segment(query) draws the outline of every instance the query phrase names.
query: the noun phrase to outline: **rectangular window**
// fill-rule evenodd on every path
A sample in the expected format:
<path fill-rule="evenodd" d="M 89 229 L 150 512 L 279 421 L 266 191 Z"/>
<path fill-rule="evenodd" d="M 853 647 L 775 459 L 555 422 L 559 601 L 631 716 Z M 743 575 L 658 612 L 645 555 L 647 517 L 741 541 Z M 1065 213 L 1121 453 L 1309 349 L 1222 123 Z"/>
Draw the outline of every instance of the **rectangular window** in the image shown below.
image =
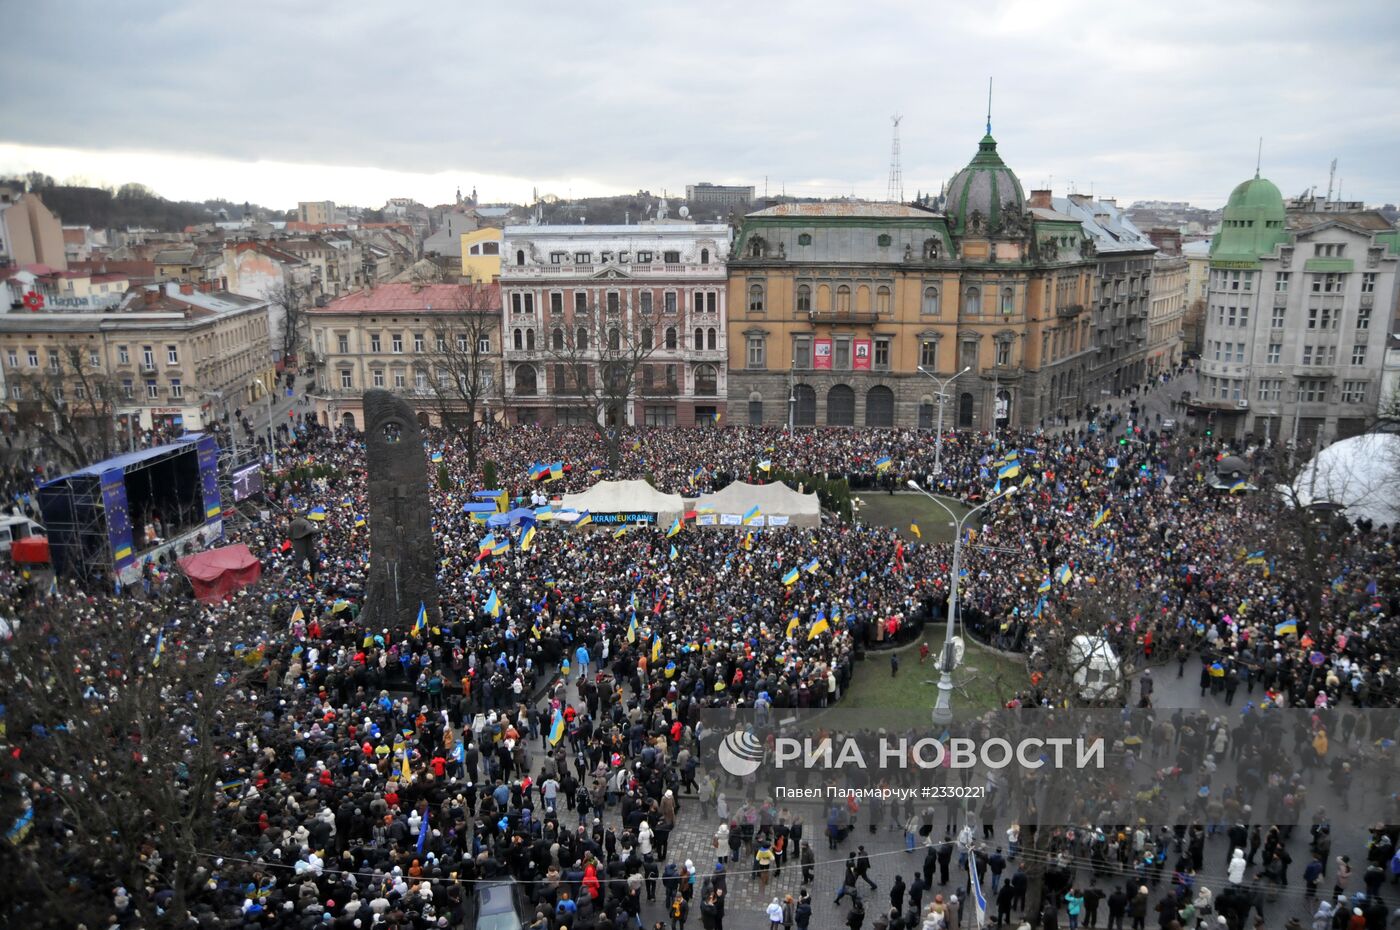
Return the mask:
<path fill-rule="evenodd" d="M 550 252 L 550 263 L 557 265 L 566 263 L 568 256 L 568 252 Z"/>
<path fill-rule="evenodd" d="M 676 408 L 672 406 L 648 406 L 645 408 L 644 419 L 645 425 L 649 427 L 676 427 Z"/>
<path fill-rule="evenodd" d="M 592 260 L 592 255 L 588 252 L 576 252 L 574 255 L 575 264 L 591 264 Z"/>
<path fill-rule="evenodd" d="M 1362 381 L 1342 381 L 1341 397 L 1342 403 L 1360 404 L 1365 402 L 1367 391 L 1367 381 Z"/>
<path fill-rule="evenodd" d="M 60 369 L 59 353 L 51 348 L 48 352 L 48 367 L 51 372 L 57 373 Z"/>
<path fill-rule="evenodd" d="M 391 337 L 391 350 L 393 354 L 402 354 L 403 350 L 403 338 L 401 333 L 394 333 Z"/>
<path fill-rule="evenodd" d="M 1299 381 L 1298 401 L 1304 403 L 1320 403 L 1326 401 L 1326 382 L 1322 380 L 1307 379 Z"/>
<path fill-rule="evenodd" d="M 397 389 L 401 389 L 405 387 L 406 381 L 404 371 L 396 369 L 393 373 L 393 386 Z"/>
<path fill-rule="evenodd" d="M 1370 307 L 1360 307 L 1357 312 L 1356 331 L 1362 331 L 1368 330 L 1372 311 Z"/>
<path fill-rule="evenodd" d="M 998 366 L 1010 366 L 1011 343 L 1008 341 L 998 341 L 996 344 L 996 360 L 995 364 Z"/>
<path fill-rule="evenodd" d="M 664 312 L 669 315 L 677 313 L 677 296 L 675 292 L 671 291 L 667 291 L 664 295 Z"/>
<path fill-rule="evenodd" d="M 175 345 L 167 345 L 167 365 L 179 365 L 178 347 Z"/>
<path fill-rule="evenodd" d="M 1275 365 L 1280 364 L 1281 356 L 1281 343 L 1269 343 L 1267 353 L 1267 364 Z"/>
<path fill-rule="evenodd" d="M 18 384 L 12 384 L 10 390 L 11 398 L 16 401 L 23 400 L 23 388 Z"/>
<path fill-rule="evenodd" d="M 37 369 L 40 365 L 39 355 L 36 349 L 30 349 L 27 353 L 27 358 L 28 366 L 31 368 Z"/>
<path fill-rule="evenodd" d="M 128 348 L 126 345 L 118 345 L 118 358 L 119 364 L 130 364 L 130 358 Z"/>
<path fill-rule="evenodd" d="M 612 261 L 614 253 L 610 251 L 600 251 L 600 262 L 605 264 Z"/>
<path fill-rule="evenodd" d="M 352 371 L 349 369 L 341 369 L 339 373 L 340 377 L 340 387 L 343 389 L 348 389 L 352 388 Z"/>
<path fill-rule="evenodd" d="M 618 262 L 621 264 L 628 264 L 630 259 L 630 252 L 626 251 L 622 251 L 618 253 Z"/>
<path fill-rule="evenodd" d="M 348 334 L 342 333 L 337 334 L 337 343 L 338 353 L 343 355 L 349 353 L 349 339 Z"/>
<path fill-rule="evenodd" d="M 794 336 L 794 346 L 793 367 L 797 369 L 808 369 L 812 367 L 812 336 L 808 335 Z"/>
<path fill-rule="evenodd" d="M 424 336 L 422 332 L 413 333 L 413 349 L 415 353 L 422 353 L 424 350 Z"/>
<path fill-rule="evenodd" d="M 533 314 L 534 309 L 533 302 L 533 293 L 526 293 L 523 295 L 524 307 L 524 312 L 527 314 Z"/>
<path fill-rule="evenodd" d="M 937 370 L 937 340 L 931 339 L 923 339 L 920 344 L 920 366 L 932 372 Z"/>
<path fill-rule="evenodd" d="M 552 315 L 560 315 L 563 311 L 563 298 L 562 293 L 556 292 L 550 293 L 550 311 Z"/>
<path fill-rule="evenodd" d="M 153 347 L 149 346 L 142 346 L 142 352 L 143 366 L 152 369 L 155 367 Z"/>
<path fill-rule="evenodd" d="M 637 251 L 637 262 L 640 264 L 650 264 L 653 259 L 653 253 L 649 251 Z"/>
<path fill-rule="evenodd" d="M 1273 307 L 1272 314 L 1271 327 L 1274 329 L 1281 329 L 1286 326 L 1287 307 Z"/>
<path fill-rule="evenodd" d="M 158 385 L 156 381 L 152 379 L 145 380 L 146 392 L 147 399 L 154 399 L 158 397 L 159 393 Z"/>
<path fill-rule="evenodd" d="M 1344 275 L 1337 273 L 1328 273 L 1311 275 L 1311 287 L 1313 292 L 1326 294 L 1339 293 L 1343 290 L 1343 281 Z"/>
<path fill-rule="evenodd" d="M 134 398 L 134 385 L 133 380 L 129 378 L 122 379 L 122 393 L 124 398 L 129 400 Z"/>
<path fill-rule="evenodd" d="M 8 364 L 10 368 L 18 368 L 18 352 L 13 348 L 8 350 L 7 354 L 8 360 Z"/>
<path fill-rule="evenodd" d="M 1362 276 L 1361 293 L 1366 294 L 1374 293 L 1375 289 L 1377 275 L 1374 273 L 1364 273 Z"/>
<path fill-rule="evenodd" d="M 748 336 L 747 345 L 747 368 L 751 370 L 762 370 L 766 368 L 766 354 L 764 337 L 760 335 Z"/>
<path fill-rule="evenodd" d="M 706 312 L 712 314 L 717 313 L 717 296 L 715 292 L 708 292 L 706 295 Z"/>
<path fill-rule="evenodd" d="M 374 387 L 381 388 L 385 386 L 385 377 L 384 370 L 376 368 L 372 370 L 372 383 Z"/>
<path fill-rule="evenodd" d="M 373 353 L 378 353 L 382 351 L 381 346 L 381 339 L 380 334 L 376 333 L 370 334 L 370 351 Z"/>
<path fill-rule="evenodd" d="M 679 263 L 681 260 L 679 251 L 665 251 L 663 254 L 663 260 L 665 263 L 674 264 Z"/>
<path fill-rule="evenodd" d="M 874 353 L 873 366 L 875 370 L 889 370 L 890 366 L 890 340 L 886 338 L 884 339 L 876 339 L 874 342 Z"/>
<path fill-rule="evenodd" d="M 1361 366 L 1366 363 L 1367 345 L 1363 343 L 1353 345 L 1351 360 L 1352 366 Z"/>
<path fill-rule="evenodd" d="M 574 294 L 574 311 L 576 315 L 582 314 L 586 314 L 588 305 L 586 292 L 576 291 Z"/>
<path fill-rule="evenodd" d="M 1258 382 L 1257 399 L 1261 401 L 1269 401 L 1278 400 L 1281 386 L 1281 380 L 1277 379 L 1262 379 Z"/>
<path fill-rule="evenodd" d="M 851 336 L 839 336 L 834 339 L 834 358 L 833 367 L 837 370 L 849 370 L 851 366 Z"/>
<path fill-rule="evenodd" d="M 1287 292 L 1289 285 L 1291 276 L 1291 272 L 1280 272 L 1276 274 L 1275 283 L 1275 292 L 1280 293 Z"/>
<path fill-rule="evenodd" d="M 620 312 L 620 295 L 616 292 L 608 292 L 606 296 L 606 306 L 608 315 L 617 316 Z"/>
<path fill-rule="evenodd" d="M 484 335 L 479 337 L 478 342 L 478 354 L 490 354 L 491 350 L 491 341 L 489 335 Z"/>
<path fill-rule="evenodd" d="M 100 367 L 100 358 L 99 353 L 95 350 L 90 350 L 89 355 L 89 368 L 96 369 Z"/>
<path fill-rule="evenodd" d="M 641 313 L 648 316 L 652 313 L 653 307 L 653 295 L 651 291 L 642 291 L 639 298 Z"/>
<path fill-rule="evenodd" d="M 169 380 L 170 388 L 170 394 L 172 398 L 183 398 L 183 390 L 181 380 L 176 378 L 172 378 Z"/>

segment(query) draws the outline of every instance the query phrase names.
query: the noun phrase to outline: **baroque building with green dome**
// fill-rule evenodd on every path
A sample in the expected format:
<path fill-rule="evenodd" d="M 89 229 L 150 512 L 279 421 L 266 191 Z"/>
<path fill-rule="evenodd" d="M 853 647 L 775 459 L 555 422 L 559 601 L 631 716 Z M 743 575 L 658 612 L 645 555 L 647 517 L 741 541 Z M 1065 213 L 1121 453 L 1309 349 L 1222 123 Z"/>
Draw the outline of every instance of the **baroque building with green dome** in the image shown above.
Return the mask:
<path fill-rule="evenodd" d="M 1046 207 L 1031 207 L 1016 175 L 1003 161 L 989 132 L 970 161 L 947 185 L 942 211 L 922 205 L 849 201 L 781 204 L 746 215 L 729 256 L 728 373 L 730 417 L 751 423 L 802 426 L 890 426 L 934 428 L 943 402 L 943 428 L 1035 427 L 1084 405 L 1083 379 L 1092 355 L 1090 313 L 1094 248 L 1077 219 Z"/>
<path fill-rule="evenodd" d="M 1286 203 L 1275 184 L 1257 174 L 1234 188 L 1223 212 L 1221 227 L 1211 242 L 1203 348 L 1196 404 L 1214 419 L 1219 436 L 1311 446 L 1363 433 L 1377 415 L 1387 334 L 1395 302 L 1397 266 L 1400 262 L 1400 234 L 1378 213 L 1359 203 L 1343 203 L 1310 197 Z"/>

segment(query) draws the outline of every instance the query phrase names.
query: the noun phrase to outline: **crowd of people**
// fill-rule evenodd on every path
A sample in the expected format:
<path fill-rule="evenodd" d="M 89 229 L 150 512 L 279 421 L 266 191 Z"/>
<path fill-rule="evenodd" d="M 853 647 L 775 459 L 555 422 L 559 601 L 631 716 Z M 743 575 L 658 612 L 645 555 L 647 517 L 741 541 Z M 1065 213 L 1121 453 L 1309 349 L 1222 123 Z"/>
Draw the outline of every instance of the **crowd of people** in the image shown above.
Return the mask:
<path fill-rule="evenodd" d="M 63 876 L 107 904 L 101 927 L 471 927 L 488 888 L 506 882 L 524 925 L 536 930 L 642 927 L 644 913 L 682 930 L 689 920 L 720 930 L 735 888 L 801 874 L 800 889 L 761 908 L 774 930 L 836 926 L 940 930 L 969 906 L 967 879 L 977 869 L 998 927 L 1019 911 L 1032 927 L 1123 926 L 1243 926 L 1264 892 L 1229 865 L 1208 881 L 1201 850 L 1217 828 L 1276 884 L 1290 838 L 1237 804 L 1178 825 L 1119 824 L 1049 830 L 1030 849 L 982 830 L 910 806 L 860 814 L 837 807 L 812 819 L 751 796 L 708 763 L 708 710 L 838 706 L 867 650 L 906 636 L 945 609 L 952 547 L 897 528 L 827 521 L 818 529 L 608 529 L 538 523 L 529 542 L 518 526 L 504 551 L 482 554 L 486 526 L 462 508 L 482 485 L 453 434 L 429 431 L 441 622 L 411 631 L 360 610 L 370 557 L 362 437 L 306 420 L 286 431 L 267 493 L 275 521 L 228 529 L 263 561 L 262 581 L 221 604 L 197 604 L 159 567 L 117 594 L 3 574 L 3 609 L 16 625 L 43 624 L 51 642 L 72 642 L 81 709 L 98 717 L 131 682 L 174 675 L 211 655 L 226 665 L 236 719 L 223 714 L 209 733 L 218 768 L 210 844 L 187 883 L 174 888 L 168 851 L 146 850 L 140 888 L 106 875 Z M 786 430 L 724 425 L 690 431 L 638 430 L 607 438 L 588 428 L 491 427 L 479 457 L 500 464 L 497 482 L 512 500 L 584 488 L 600 478 L 643 478 L 688 497 L 782 469 L 892 490 L 907 481 L 972 504 L 997 498 L 963 540 L 960 600 L 971 633 L 1042 668 L 1058 628 L 1091 629 L 1157 676 L 1200 671 L 1203 690 L 1291 708 L 1396 707 L 1400 581 L 1394 528 L 1333 527 L 1320 604 L 1277 543 L 1277 531 L 1248 499 L 1209 488 L 1218 447 L 1202 437 L 1159 433 L 1132 408 L 1104 413 L 1091 432 L 947 433 L 936 473 L 930 436 L 913 430 Z M 16 852 L 80 842 L 61 774 L 27 769 L 26 742 L 59 738 L 51 722 L 23 719 L 24 696 L 9 689 L 5 808 L 17 817 Z M 1336 842 L 1370 859 L 1355 882 L 1341 878 L 1325 816 L 1315 821 L 1308 845 L 1337 887 L 1326 898 L 1326 927 L 1383 926 L 1388 914 L 1370 864 L 1391 880 L 1394 826 Z M 924 856 L 918 877 L 877 906 L 861 831 L 890 820 Z M 323 510 L 315 556 L 302 562 L 286 540 L 290 518 Z M 1063 703 L 1049 676 L 1029 674 L 1007 697 L 1011 707 Z M 675 853 L 672 835 L 715 817 L 709 861 Z M 812 898 L 818 868 L 842 875 L 835 905 Z M 168 691 L 176 719 L 192 719 L 203 697 Z M 560 481 L 532 480 L 529 463 L 566 462 Z M 1376 806 L 1377 820 L 1400 824 L 1393 796 Z M 1133 695 L 1151 709 L 1150 685 Z M 1355 748 L 1363 733 L 1333 738 Z M 1190 728 L 1176 720 L 1168 743 Z M 1027 901 L 1028 869 L 1039 888 Z"/>

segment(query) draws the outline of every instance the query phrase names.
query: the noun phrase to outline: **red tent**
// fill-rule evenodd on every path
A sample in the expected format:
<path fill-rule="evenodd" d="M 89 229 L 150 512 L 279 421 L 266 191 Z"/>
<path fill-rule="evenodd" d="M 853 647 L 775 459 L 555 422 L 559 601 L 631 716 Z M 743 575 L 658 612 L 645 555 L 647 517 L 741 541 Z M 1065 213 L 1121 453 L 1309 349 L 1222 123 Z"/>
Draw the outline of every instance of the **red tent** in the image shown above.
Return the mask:
<path fill-rule="evenodd" d="M 225 599 L 235 592 L 256 582 L 261 577 L 261 564 L 243 543 L 214 549 L 179 559 L 178 565 L 191 581 L 196 597 L 202 602 L 213 602 Z"/>
<path fill-rule="evenodd" d="M 12 543 L 10 555 L 13 561 L 17 563 L 46 564 L 50 562 L 49 542 L 45 536 L 31 536 L 16 540 Z"/>

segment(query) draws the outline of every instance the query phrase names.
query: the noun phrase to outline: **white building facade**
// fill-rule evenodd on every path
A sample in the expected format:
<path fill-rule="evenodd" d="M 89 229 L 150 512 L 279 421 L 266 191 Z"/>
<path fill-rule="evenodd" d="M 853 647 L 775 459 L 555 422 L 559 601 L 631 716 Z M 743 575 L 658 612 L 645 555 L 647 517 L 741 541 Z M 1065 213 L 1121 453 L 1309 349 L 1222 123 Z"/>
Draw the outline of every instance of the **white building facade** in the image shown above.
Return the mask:
<path fill-rule="evenodd" d="M 603 420 L 603 425 L 669 427 L 716 424 L 726 407 L 726 265 L 732 233 L 727 225 L 661 221 L 652 224 L 611 226 L 506 226 L 500 278 L 506 409 L 511 422 L 584 425 Z M 604 367 L 630 364 L 626 397 L 599 413 L 597 380 L 580 386 L 578 377 L 605 378 Z"/>

